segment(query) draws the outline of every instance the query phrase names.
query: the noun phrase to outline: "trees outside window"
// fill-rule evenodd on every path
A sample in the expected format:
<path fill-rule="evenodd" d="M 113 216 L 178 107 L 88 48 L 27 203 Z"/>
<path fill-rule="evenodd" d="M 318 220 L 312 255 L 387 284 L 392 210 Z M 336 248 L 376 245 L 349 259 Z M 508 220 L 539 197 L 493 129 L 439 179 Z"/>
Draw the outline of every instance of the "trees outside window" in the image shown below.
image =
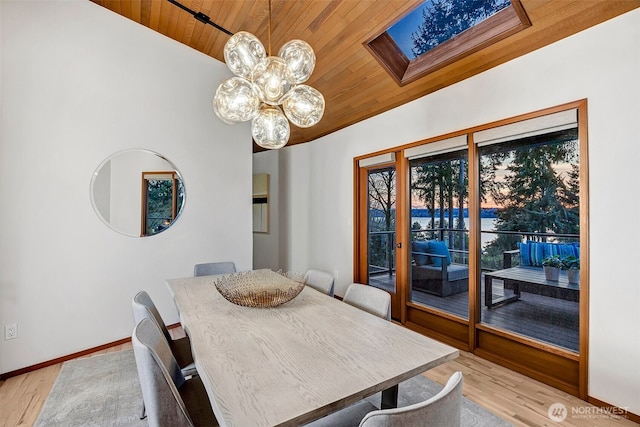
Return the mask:
<path fill-rule="evenodd" d="M 142 227 L 141 236 L 148 236 L 157 234 L 168 228 L 175 219 L 179 210 L 178 207 L 183 205 L 184 197 L 184 189 L 182 181 L 174 172 L 143 172 L 142 185 L 143 183 L 142 206 Z"/>
<path fill-rule="evenodd" d="M 483 204 L 496 208 L 497 218 L 495 227 L 498 234 L 484 249 L 482 268 L 497 269 L 502 268 L 503 252 L 517 248 L 517 243 L 523 240 L 544 241 L 562 241 L 571 238 L 554 236 L 579 235 L 579 165 L 577 128 L 562 131 L 480 148 L 481 195 Z"/>
<path fill-rule="evenodd" d="M 518 266 L 521 258 L 517 254 L 521 242 L 571 243 L 578 246 L 580 241 L 579 192 L 579 145 L 577 127 L 485 146 L 479 147 L 482 206 L 496 208 L 495 230 L 482 233 L 493 237 L 480 251 L 481 269 L 485 272 Z M 580 312 L 579 303 L 573 296 L 563 296 L 559 293 L 521 283 L 519 302 L 494 310 L 481 311 L 482 323 L 577 352 L 579 348 L 579 334 Z M 493 298 L 509 297 L 516 291 L 512 282 L 505 280 L 493 280 L 491 290 Z M 519 310 L 510 315 L 507 322 L 497 314 L 513 308 Z M 530 321 L 536 321 L 537 328 L 530 328 Z"/>
<path fill-rule="evenodd" d="M 509 0 L 429 0 L 422 11 L 422 22 L 416 31 L 412 33 L 411 37 L 413 45 L 411 53 L 418 57 L 439 45 L 451 39 L 457 35 L 483 21 L 511 4 Z"/>
<path fill-rule="evenodd" d="M 369 171 L 368 175 L 369 213 L 369 264 L 372 271 L 386 271 L 391 272 L 395 271 L 395 226 L 396 204 L 396 172 L 394 167 Z"/>
<path fill-rule="evenodd" d="M 465 264 L 466 258 L 465 252 L 468 247 L 468 239 L 467 234 L 463 232 L 467 229 L 464 219 L 469 216 L 466 207 L 468 200 L 468 168 L 465 151 L 445 155 L 414 160 L 411 165 L 411 180 L 412 216 L 421 217 L 426 214 L 428 221 L 423 225 L 418 222 L 412 222 L 412 240 L 431 239 L 446 241 L 449 248 L 461 251 L 453 253 L 454 261 Z"/>

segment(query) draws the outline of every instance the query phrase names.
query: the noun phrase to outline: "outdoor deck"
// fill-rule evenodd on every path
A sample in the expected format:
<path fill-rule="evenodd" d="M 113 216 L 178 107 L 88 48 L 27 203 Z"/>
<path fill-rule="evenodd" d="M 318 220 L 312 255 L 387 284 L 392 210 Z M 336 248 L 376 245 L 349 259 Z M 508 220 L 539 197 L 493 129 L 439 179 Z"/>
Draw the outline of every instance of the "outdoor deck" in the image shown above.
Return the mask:
<path fill-rule="evenodd" d="M 558 346 L 573 351 L 579 351 L 579 303 L 561 299 L 522 292 L 521 300 L 510 304 L 495 307 L 489 310 L 483 304 L 481 312 L 482 322 L 492 326 Z M 445 298 L 414 290 L 412 297 L 413 302 L 448 312 L 466 318 L 468 317 L 468 292 L 457 294 Z M 384 274 L 372 277 L 371 284 L 392 292 L 396 277 Z M 494 280 L 493 287 L 495 295 L 502 295 L 502 281 Z M 484 289 L 481 293 L 481 301 L 484 301 Z"/>

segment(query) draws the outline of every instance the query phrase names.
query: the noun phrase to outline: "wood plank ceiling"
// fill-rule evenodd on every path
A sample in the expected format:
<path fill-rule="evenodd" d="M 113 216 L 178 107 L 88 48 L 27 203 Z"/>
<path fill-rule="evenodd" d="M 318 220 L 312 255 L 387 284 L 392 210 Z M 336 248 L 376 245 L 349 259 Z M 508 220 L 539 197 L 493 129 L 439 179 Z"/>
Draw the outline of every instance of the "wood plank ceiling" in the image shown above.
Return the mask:
<path fill-rule="evenodd" d="M 289 145 L 308 142 L 438 90 L 600 23 L 640 6 L 640 0 L 520 0 L 532 25 L 520 32 L 452 63 L 402 87 L 397 84 L 365 47 L 364 43 L 381 33 L 420 4 L 422 0 L 271 0 L 271 38 L 272 55 L 276 55 L 281 45 L 292 39 L 303 39 L 313 47 L 317 58 L 316 68 L 307 84 L 319 90 L 325 98 L 326 107 L 323 119 L 311 128 L 301 129 L 292 125 Z M 90 0 L 104 7 L 223 62 L 223 48 L 229 36 L 211 26 L 199 22 L 186 12 L 165 0 Z M 255 34 L 269 50 L 269 0 L 177 0 L 192 10 L 206 14 L 210 19 L 233 33 L 244 30 Z"/>

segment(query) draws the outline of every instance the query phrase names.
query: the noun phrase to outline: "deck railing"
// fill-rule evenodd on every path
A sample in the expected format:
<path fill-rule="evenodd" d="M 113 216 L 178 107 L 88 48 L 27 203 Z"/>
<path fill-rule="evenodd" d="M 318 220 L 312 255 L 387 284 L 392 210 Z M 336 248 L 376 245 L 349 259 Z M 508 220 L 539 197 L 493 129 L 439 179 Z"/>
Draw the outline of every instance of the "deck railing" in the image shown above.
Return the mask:
<path fill-rule="evenodd" d="M 369 275 L 378 274 L 387 274 L 391 277 L 395 272 L 395 246 L 396 238 L 395 240 L 396 231 L 378 231 L 369 233 L 369 251 L 371 251 L 372 244 L 371 237 L 379 239 L 378 245 L 380 249 L 378 254 L 375 258 L 374 262 L 378 262 L 383 261 L 384 265 L 378 265 L 371 262 L 374 258 L 370 252 L 369 255 Z"/>
<path fill-rule="evenodd" d="M 369 233 L 369 275 L 384 274 L 392 275 L 396 272 L 395 255 L 396 244 L 395 231 L 378 231 Z M 419 237 L 426 240 L 436 239 L 447 242 L 452 256 L 452 262 L 463 264 L 469 263 L 467 234 L 469 230 L 456 228 L 428 228 L 426 229 L 414 229 L 410 230 L 412 241 Z M 486 233 L 498 235 L 504 235 L 521 236 L 517 241 L 531 240 L 552 242 L 560 239 L 564 241 L 579 241 L 580 236 L 576 234 L 560 233 L 547 233 L 512 231 L 488 230 L 481 230 L 481 233 Z M 492 271 L 503 267 L 499 266 L 483 265 L 481 271 Z M 379 239 L 376 245 L 379 249 L 372 254 L 372 238 Z M 509 249 L 518 249 L 514 247 Z"/>

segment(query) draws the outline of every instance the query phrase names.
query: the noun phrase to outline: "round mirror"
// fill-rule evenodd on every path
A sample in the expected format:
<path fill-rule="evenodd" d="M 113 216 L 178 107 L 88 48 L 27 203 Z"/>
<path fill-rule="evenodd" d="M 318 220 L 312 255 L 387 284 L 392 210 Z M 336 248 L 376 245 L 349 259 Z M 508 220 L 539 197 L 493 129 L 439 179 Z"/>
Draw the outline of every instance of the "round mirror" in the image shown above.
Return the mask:
<path fill-rule="evenodd" d="M 105 160 L 98 166 L 91 179 L 91 198 L 94 209 L 99 217 L 112 229 L 127 236 L 144 237 L 161 233 L 170 227 L 181 213 L 185 202 L 185 191 L 182 178 L 176 167 L 162 155 L 149 150 L 131 149 L 116 153 Z"/>

